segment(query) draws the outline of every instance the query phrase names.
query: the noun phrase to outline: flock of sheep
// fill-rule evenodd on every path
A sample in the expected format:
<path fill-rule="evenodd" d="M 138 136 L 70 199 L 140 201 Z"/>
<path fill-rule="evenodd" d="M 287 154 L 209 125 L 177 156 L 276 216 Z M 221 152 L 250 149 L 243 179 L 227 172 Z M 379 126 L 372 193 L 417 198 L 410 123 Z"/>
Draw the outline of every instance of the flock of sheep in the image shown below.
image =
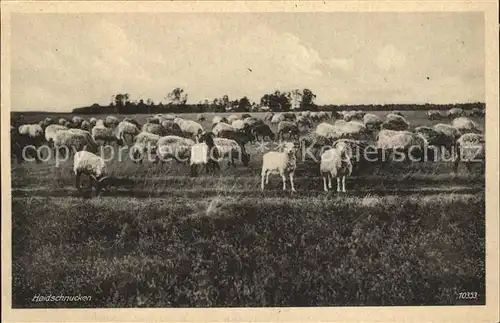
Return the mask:
<path fill-rule="evenodd" d="M 428 119 L 449 118 L 448 122 L 412 128 L 401 112 L 393 111 L 383 118 L 360 111 L 346 111 L 329 113 L 304 111 L 300 112 L 268 113 L 261 119 L 248 114 L 232 115 L 228 117 L 214 116 L 212 120 L 212 129 L 204 129 L 200 122 L 206 120 L 202 114 L 198 115 L 197 121 L 184 119 L 175 115 L 161 114 L 149 117 L 143 126 L 132 118 L 119 119 L 111 115 L 103 119 L 74 117 L 70 120 L 46 118 L 37 124 L 23 124 L 17 127 L 11 126 L 11 152 L 21 162 L 28 152 L 39 163 L 40 155 L 35 153 L 40 146 L 46 145 L 57 154 L 66 155 L 73 153 L 73 169 L 76 176 L 76 188 L 80 188 L 81 174 L 90 177 L 97 192 L 111 182 L 106 162 L 98 153 L 100 146 L 110 144 L 129 148 L 135 162 L 142 163 L 144 156 L 153 156 L 154 163 L 172 160 L 189 163 L 192 176 L 197 176 L 198 167 L 205 167 L 206 172 L 220 170 L 219 162 L 223 160 L 234 166 L 235 157 L 247 167 L 250 159 L 246 149 L 247 144 L 260 140 L 281 140 L 280 151 L 269 151 L 262 155 L 261 189 L 265 188 L 271 174 L 278 174 L 282 177 L 284 191 L 289 179 L 291 190 L 295 191 L 294 176 L 298 160 L 297 154 L 306 146 L 317 153 L 325 192 L 331 189 L 333 179 L 337 180 L 337 191 L 346 192 L 345 181 L 360 160 L 354 158 L 353 149 L 373 145 L 377 150 L 407 152 L 412 147 L 419 147 L 421 152 L 434 151 L 451 151 L 455 148 L 463 154 L 453 160 L 456 172 L 460 161 L 465 162 L 470 171 L 470 160 L 463 153 L 467 147 L 480 147 L 468 155 L 484 160 L 484 135 L 470 116 L 484 116 L 484 111 L 479 109 L 468 111 L 454 108 L 444 113 L 437 111 L 427 111 Z M 277 133 L 273 132 L 269 124 L 277 126 Z"/>

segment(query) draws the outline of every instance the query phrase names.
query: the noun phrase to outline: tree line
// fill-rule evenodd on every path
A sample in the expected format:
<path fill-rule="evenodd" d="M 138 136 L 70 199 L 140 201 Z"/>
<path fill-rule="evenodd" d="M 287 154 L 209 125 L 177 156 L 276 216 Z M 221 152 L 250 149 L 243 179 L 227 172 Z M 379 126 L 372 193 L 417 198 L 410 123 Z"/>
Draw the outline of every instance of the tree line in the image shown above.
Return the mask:
<path fill-rule="evenodd" d="M 275 112 L 302 111 L 306 110 L 313 111 L 368 110 L 372 111 L 383 110 L 446 110 L 456 107 L 471 109 L 476 107 L 484 108 L 484 103 L 477 102 L 473 103 L 449 104 L 416 104 L 358 105 L 319 105 L 315 103 L 316 96 L 309 88 L 282 92 L 278 90 L 263 95 L 258 103 L 250 101 L 246 96 L 231 100 L 228 95 L 211 100 L 207 99 L 196 103 L 188 103 L 188 94 L 181 88 L 177 87 L 167 94 L 162 102 L 155 103 L 152 99 L 146 99 L 132 100 L 130 93 L 118 93 L 113 95 L 108 105 L 100 105 L 95 103 L 90 106 L 73 109 L 73 113 L 84 114 L 143 114 L 176 113 L 235 112 L 246 112 L 269 111 Z"/>

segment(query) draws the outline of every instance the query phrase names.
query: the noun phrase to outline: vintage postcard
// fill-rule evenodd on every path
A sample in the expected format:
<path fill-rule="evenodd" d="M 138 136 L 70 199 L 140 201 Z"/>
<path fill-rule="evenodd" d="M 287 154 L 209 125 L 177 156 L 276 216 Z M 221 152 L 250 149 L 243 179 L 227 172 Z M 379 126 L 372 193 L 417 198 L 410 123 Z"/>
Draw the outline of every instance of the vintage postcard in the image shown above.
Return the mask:
<path fill-rule="evenodd" d="M 306 1 L 58 2 L 3 1 L 2 5 L 2 111 L 2 322 L 250 321 L 255 322 L 499 322 L 499 76 L 498 3 L 494 1 Z"/>

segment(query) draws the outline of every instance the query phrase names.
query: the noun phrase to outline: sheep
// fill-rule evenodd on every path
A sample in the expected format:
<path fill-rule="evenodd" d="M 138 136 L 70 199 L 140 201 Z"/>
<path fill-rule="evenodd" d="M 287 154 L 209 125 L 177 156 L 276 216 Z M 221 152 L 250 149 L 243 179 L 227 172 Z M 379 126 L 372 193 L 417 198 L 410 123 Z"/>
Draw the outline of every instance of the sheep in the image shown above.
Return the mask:
<path fill-rule="evenodd" d="M 57 131 L 62 130 L 68 130 L 68 128 L 64 126 L 57 124 L 51 124 L 53 125 L 49 125 L 45 130 L 45 139 L 49 144 L 53 144 L 53 140 Z"/>
<path fill-rule="evenodd" d="M 18 129 L 19 135 L 28 136 L 32 138 L 39 138 L 43 137 L 44 133 L 44 131 L 42 127 L 38 124 L 25 124 L 18 127 Z"/>
<path fill-rule="evenodd" d="M 243 114 L 242 114 L 240 118 L 243 120 L 247 118 L 251 118 L 253 116 L 249 115 L 251 114 L 245 113 Z"/>
<path fill-rule="evenodd" d="M 132 118 L 128 117 L 127 117 L 122 120 L 130 123 L 131 123 L 135 125 L 139 128 L 141 128 L 141 127 L 140 123 L 136 120 Z"/>
<path fill-rule="evenodd" d="M 219 123 L 226 123 L 227 125 L 228 121 L 225 117 L 215 116 L 214 116 L 212 120 L 212 127 L 213 127 Z"/>
<path fill-rule="evenodd" d="M 162 119 L 155 116 L 153 117 L 151 117 L 147 119 L 146 123 L 149 124 L 161 124 Z"/>
<path fill-rule="evenodd" d="M 300 132 L 297 124 L 293 122 L 289 121 L 281 121 L 278 126 L 278 129 L 277 134 L 278 138 L 283 139 L 285 133 L 288 133 L 291 139 L 293 135 L 298 141 Z"/>
<path fill-rule="evenodd" d="M 282 114 L 283 113 L 277 113 L 276 115 L 275 113 L 271 119 L 271 124 L 277 124 L 282 121 L 284 120 L 284 118 Z"/>
<path fill-rule="evenodd" d="M 464 114 L 464 110 L 460 108 L 453 108 L 447 111 L 447 116 L 450 118 L 456 118 L 462 116 Z"/>
<path fill-rule="evenodd" d="M 300 127 L 304 127 L 304 128 L 308 129 L 312 128 L 312 124 L 308 117 L 303 116 L 299 116 L 296 121 L 298 126 Z"/>
<path fill-rule="evenodd" d="M 26 124 L 18 127 L 17 132 L 18 136 L 18 143 L 24 147 L 28 146 L 32 146 L 36 149 L 41 146 L 45 139 L 44 132 L 43 128 L 38 124 Z M 39 154 L 35 154 L 34 157 L 37 163 L 40 163 Z M 31 151 L 30 154 L 31 156 Z"/>
<path fill-rule="evenodd" d="M 220 130 L 217 137 L 231 139 L 235 141 L 240 145 L 243 147 L 249 142 L 253 142 L 255 141 L 255 137 L 253 133 L 254 132 L 248 132 L 232 130 Z"/>
<path fill-rule="evenodd" d="M 393 114 L 391 113 L 386 116 L 386 120 L 382 123 L 381 128 L 382 129 L 392 130 L 399 131 L 406 130 L 409 128 L 410 124 L 405 118 L 399 115 Z"/>
<path fill-rule="evenodd" d="M 441 118 L 442 116 L 440 112 L 436 110 L 430 110 L 426 112 L 426 116 L 427 116 L 429 120 L 433 120 Z"/>
<path fill-rule="evenodd" d="M 312 156 L 313 156 L 315 161 L 319 157 L 318 153 L 322 147 L 329 146 L 332 144 L 332 140 L 326 137 L 317 134 L 317 133 L 313 132 L 308 134 L 302 135 L 299 139 L 299 146 L 302 153 L 309 151 Z M 307 154 L 303 157 L 306 157 L 310 154 Z"/>
<path fill-rule="evenodd" d="M 395 110 L 394 109 L 391 113 L 391 114 L 398 115 L 402 117 L 404 117 L 404 116 L 401 111 Z"/>
<path fill-rule="evenodd" d="M 161 124 L 149 123 L 145 123 L 142 128 L 141 131 L 141 132 L 145 132 L 153 134 L 160 136 L 164 136 L 167 135 L 166 129 L 162 127 L 162 125 Z"/>
<path fill-rule="evenodd" d="M 179 125 L 174 122 L 172 121 L 174 120 L 163 120 L 161 123 L 161 125 L 165 130 L 168 135 L 182 136 L 182 131 Z"/>
<path fill-rule="evenodd" d="M 91 125 L 89 121 L 84 120 L 81 124 L 80 127 L 83 130 L 90 131 L 91 129 Z"/>
<path fill-rule="evenodd" d="M 236 130 L 233 126 L 226 123 L 222 123 L 222 122 L 217 124 L 212 128 L 212 132 L 213 132 L 215 136 L 219 136 L 219 133 L 222 131 L 236 131 Z"/>
<path fill-rule="evenodd" d="M 433 128 L 424 126 L 421 126 L 414 129 L 414 132 L 423 136 L 427 141 L 429 145 L 439 147 L 443 147 L 451 152 L 452 148 L 455 144 L 456 139 L 454 137 L 437 130 Z"/>
<path fill-rule="evenodd" d="M 201 122 L 206 120 L 205 116 L 202 114 L 198 114 L 197 116 L 197 120 Z"/>
<path fill-rule="evenodd" d="M 135 137 L 133 146 L 131 149 L 134 163 L 142 163 L 143 159 L 145 153 L 152 153 L 156 154 L 158 142 L 160 140 L 161 136 L 154 134 L 146 132 L 141 132 Z"/>
<path fill-rule="evenodd" d="M 373 114 L 365 114 L 363 118 L 363 121 L 366 128 L 372 130 L 379 129 L 381 125 L 383 122 L 384 121 L 377 116 Z"/>
<path fill-rule="evenodd" d="M 396 151 L 403 155 L 405 161 L 412 161 L 412 158 L 422 158 L 422 153 L 431 158 L 434 158 L 433 151 L 432 149 L 428 150 L 428 142 L 423 135 L 407 131 L 398 131 L 385 129 L 378 132 L 377 144 L 377 148 L 383 151 L 383 153 Z M 417 148 L 416 152 L 413 151 Z"/>
<path fill-rule="evenodd" d="M 72 123 L 75 128 L 79 128 L 82 123 L 84 120 L 83 118 L 78 116 L 74 116 L 71 121 L 72 121 Z"/>
<path fill-rule="evenodd" d="M 215 144 L 214 139 L 214 134 L 210 132 L 203 132 L 199 137 L 199 142 L 191 147 L 190 158 L 191 176 L 196 178 L 197 172 L 197 166 L 204 166 L 207 174 L 211 168 L 220 170 L 220 166 L 216 161 L 219 157 L 219 152 Z"/>
<path fill-rule="evenodd" d="M 184 136 L 190 138 L 196 138 L 196 136 L 200 133 L 204 131 L 203 127 L 198 123 L 196 121 L 190 120 L 181 120 L 183 121 L 178 121 L 179 126 Z"/>
<path fill-rule="evenodd" d="M 481 117 L 485 116 L 484 115 L 484 110 L 480 108 L 473 108 L 471 111 L 472 116 Z"/>
<path fill-rule="evenodd" d="M 80 190 L 80 183 L 81 175 L 86 174 L 91 180 L 92 186 L 94 186 L 96 190 L 96 195 L 100 194 L 101 189 L 105 187 L 109 182 L 108 169 L 106 164 L 103 158 L 92 153 L 87 151 L 79 151 L 75 153 L 73 166 L 73 170 L 76 176 L 75 185 L 78 190 Z"/>
<path fill-rule="evenodd" d="M 64 126 L 65 126 L 69 123 L 68 122 L 66 119 L 62 118 L 61 117 L 58 121 L 58 124 Z"/>
<path fill-rule="evenodd" d="M 472 170 L 472 162 L 481 162 L 481 171 L 484 175 L 485 166 L 484 162 L 485 156 L 485 142 L 484 135 L 480 134 L 472 133 L 466 133 L 457 140 L 456 147 L 457 156 L 455 156 L 454 172 L 457 173 L 460 162 L 465 164 L 469 172 L 473 171 Z"/>
<path fill-rule="evenodd" d="M 89 132 L 78 129 L 69 129 L 67 130 L 60 130 L 56 132 L 53 138 L 54 147 L 61 155 L 65 155 L 64 151 L 71 153 L 70 146 L 75 152 L 82 151 L 86 151 L 94 153 L 98 152 L 98 146 L 97 144 Z"/>
<path fill-rule="evenodd" d="M 91 117 L 93 118 L 90 118 L 89 122 L 92 127 L 94 127 L 96 124 L 97 123 L 97 119 L 95 117 Z"/>
<path fill-rule="evenodd" d="M 101 141 L 103 141 L 104 144 L 108 144 L 112 142 L 117 142 L 119 141 L 116 135 L 114 130 L 105 126 L 103 121 L 99 120 L 96 124 L 91 130 L 92 136 L 96 142 Z"/>
<path fill-rule="evenodd" d="M 340 141 L 336 146 L 325 151 L 321 156 L 320 167 L 320 171 L 322 175 L 324 191 L 328 192 L 328 188 L 332 188 L 332 180 L 334 177 L 337 181 L 337 192 L 341 192 L 340 184 L 342 181 L 342 192 L 346 192 L 345 183 L 346 177 L 351 175 L 353 168 L 346 144 Z M 326 185 L 328 180 L 328 186 Z"/>
<path fill-rule="evenodd" d="M 456 140 L 462 135 L 460 131 L 454 127 L 448 124 L 439 123 L 439 124 L 434 125 L 433 129 L 439 132 L 441 132 L 450 137 L 455 139 Z"/>
<path fill-rule="evenodd" d="M 117 127 L 120 122 L 115 116 L 107 116 L 105 120 L 105 125 L 108 127 L 113 128 Z"/>
<path fill-rule="evenodd" d="M 309 117 L 312 121 L 317 122 L 321 121 L 320 120 L 318 112 L 310 112 Z"/>
<path fill-rule="evenodd" d="M 267 121 L 271 121 L 274 115 L 274 113 L 272 112 L 267 112 L 264 117 L 264 120 Z"/>
<path fill-rule="evenodd" d="M 478 128 L 475 122 L 470 119 L 466 117 L 459 117 L 454 119 L 451 123 L 452 126 L 462 133 L 481 133 L 481 132 Z"/>
<path fill-rule="evenodd" d="M 156 156 L 155 163 L 161 160 L 163 164 L 169 157 L 179 162 L 187 161 L 189 159 L 191 148 L 195 143 L 193 140 L 173 135 L 169 135 L 160 138 L 157 143 Z"/>
<path fill-rule="evenodd" d="M 340 138 L 340 132 L 338 128 L 328 123 L 323 122 L 317 125 L 315 130 L 315 134 L 322 137 L 329 138 Z"/>
<path fill-rule="evenodd" d="M 235 115 L 230 115 L 227 119 L 230 124 L 232 124 L 235 120 L 239 120 L 240 118 L 239 116 Z"/>
<path fill-rule="evenodd" d="M 244 123 L 246 122 L 242 121 L 244 120 L 239 119 L 235 120 L 231 123 L 231 125 L 232 127 L 237 130 L 242 130 L 244 129 L 249 125 Z"/>
<path fill-rule="evenodd" d="M 273 140 L 275 139 L 275 135 L 267 124 L 258 124 L 254 126 L 253 126 L 251 130 L 251 132 L 254 136 L 256 140 L 259 140 L 259 136 L 262 136 L 262 140 L 266 140 L 266 136 L 269 140 Z"/>
<path fill-rule="evenodd" d="M 252 117 L 248 117 L 248 118 L 243 119 L 244 124 L 249 126 L 251 128 L 256 126 L 257 125 L 261 124 L 265 124 L 263 120 Z"/>
<path fill-rule="evenodd" d="M 269 183 L 269 174 L 278 174 L 282 177 L 283 185 L 283 191 L 286 191 L 286 186 L 287 176 L 289 177 L 291 186 L 291 191 L 295 192 L 294 182 L 293 180 L 296 167 L 296 149 L 293 143 L 288 142 L 284 144 L 283 152 L 279 152 L 275 151 L 268 152 L 263 155 L 263 159 L 261 175 L 261 190 L 264 190 L 264 186 Z"/>
<path fill-rule="evenodd" d="M 333 120 L 340 119 L 343 117 L 341 113 L 337 111 L 333 110 L 335 111 L 332 111 L 330 118 Z M 306 117 L 308 116 L 306 115 L 305 115 Z"/>
<path fill-rule="evenodd" d="M 218 151 L 219 157 L 216 162 L 220 162 L 223 159 L 228 159 L 228 168 L 231 164 L 234 168 L 235 166 L 234 159 L 236 158 L 241 161 L 244 166 L 248 166 L 249 162 L 249 156 L 246 152 L 244 148 L 236 141 L 231 139 L 225 138 L 214 138 L 214 143 Z"/>
<path fill-rule="evenodd" d="M 318 117 L 320 121 L 326 120 L 329 119 L 329 116 L 327 112 L 323 111 L 319 111 L 318 113 Z"/>
<path fill-rule="evenodd" d="M 334 125 L 339 129 L 340 134 L 340 138 L 361 139 L 366 139 L 367 133 L 367 129 L 363 123 L 356 121 L 351 121 L 347 122 L 339 122 Z M 343 120 L 338 120 L 341 121 Z"/>
<path fill-rule="evenodd" d="M 139 128 L 135 125 L 131 123 L 126 121 L 121 121 L 116 128 L 116 138 L 118 139 L 118 143 L 121 145 L 132 141 L 140 132 Z"/>

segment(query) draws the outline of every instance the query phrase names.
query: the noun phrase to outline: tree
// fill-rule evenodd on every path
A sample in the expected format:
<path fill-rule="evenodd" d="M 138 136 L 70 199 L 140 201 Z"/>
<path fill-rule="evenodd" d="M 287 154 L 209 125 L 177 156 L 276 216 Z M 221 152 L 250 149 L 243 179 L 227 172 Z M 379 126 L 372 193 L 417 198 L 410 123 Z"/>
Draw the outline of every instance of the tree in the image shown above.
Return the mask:
<path fill-rule="evenodd" d="M 126 106 L 129 102 L 129 94 L 127 93 L 121 94 L 123 93 L 119 93 L 113 96 L 113 97 L 115 105 L 115 111 L 116 113 L 120 113 L 124 112 L 125 105 Z"/>
<path fill-rule="evenodd" d="M 291 101 L 292 107 L 293 109 L 297 109 L 299 108 L 302 101 L 302 92 L 298 89 L 296 89 L 291 92 Z"/>
<path fill-rule="evenodd" d="M 317 107 L 314 101 L 316 99 L 316 95 L 310 90 L 306 88 L 307 89 L 303 89 L 302 96 L 302 98 L 300 106 L 301 110 L 306 110 Z"/>
<path fill-rule="evenodd" d="M 276 112 L 279 111 L 289 111 L 289 110 L 291 106 L 291 98 L 290 93 L 286 92 L 281 92 L 277 90 L 274 93 L 270 94 L 265 94 L 261 99 L 261 105 L 264 106 L 268 106 L 271 110 Z"/>
<path fill-rule="evenodd" d="M 237 111 L 242 112 L 246 112 L 250 111 L 251 104 L 249 100 L 245 95 L 244 97 L 239 100 L 238 103 L 237 107 Z"/>
<path fill-rule="evenodd" d="M 173 89 L 169 94 L 168 92 L 166 99 L 173 105 L 185 105 L 187 101 L 188 95 L 184 91 L 184 89 L 178 87 Z"/>

